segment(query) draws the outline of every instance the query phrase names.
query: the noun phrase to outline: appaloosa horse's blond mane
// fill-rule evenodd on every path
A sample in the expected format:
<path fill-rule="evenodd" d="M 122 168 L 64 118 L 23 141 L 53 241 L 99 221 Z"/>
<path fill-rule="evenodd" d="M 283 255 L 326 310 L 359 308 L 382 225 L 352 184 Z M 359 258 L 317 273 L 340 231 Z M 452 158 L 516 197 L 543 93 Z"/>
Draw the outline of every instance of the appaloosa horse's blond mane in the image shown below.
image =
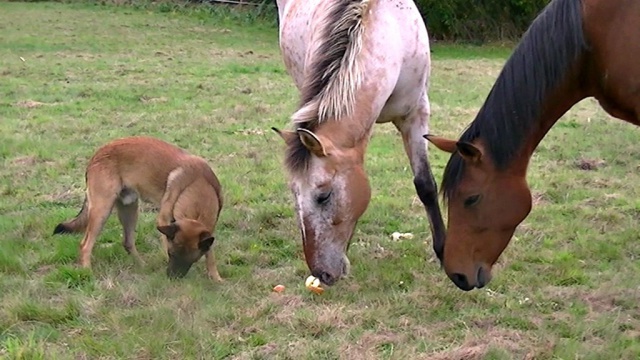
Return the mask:
<path fill-rule="evenodd" d="M 358 61 L 358 55 L 362 47 L 364 28 L 364 22 L 371 0 L 344 0 L 334 2 L 330 5 L 321 23 L 322 32 L 317 41 L 320 43 L 311 59 L 301 91 L 301 100 L 300 109 L 292 115 L 292 121 L 300 127 L 312 128 L 319 123 L 331 119 L 338 120 L 351 115 L 355 101 L 355 96 L 361 81 L 361 71 Z"/>

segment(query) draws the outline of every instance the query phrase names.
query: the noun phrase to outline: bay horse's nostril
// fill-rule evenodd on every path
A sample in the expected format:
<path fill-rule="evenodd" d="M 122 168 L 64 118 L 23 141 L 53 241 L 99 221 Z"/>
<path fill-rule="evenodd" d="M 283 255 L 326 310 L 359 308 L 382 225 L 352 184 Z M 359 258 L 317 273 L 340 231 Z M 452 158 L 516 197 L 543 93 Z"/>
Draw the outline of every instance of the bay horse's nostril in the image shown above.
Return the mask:
<path fill-rule="evenodd" d="M 466 291 L 470 291 L 475 287 L 470 285 L 467 279 L 467 276 L 463 274 L 458 273 L 454 273 L 449 276 L 453 283 L 462 290 Z"/>
<path fill-rule="evenodd" d="M 477 288 L 483 288 L 489 281 L 489 274 L 484 270 L 482 266 L 478 268 L 477 277 Z"/>

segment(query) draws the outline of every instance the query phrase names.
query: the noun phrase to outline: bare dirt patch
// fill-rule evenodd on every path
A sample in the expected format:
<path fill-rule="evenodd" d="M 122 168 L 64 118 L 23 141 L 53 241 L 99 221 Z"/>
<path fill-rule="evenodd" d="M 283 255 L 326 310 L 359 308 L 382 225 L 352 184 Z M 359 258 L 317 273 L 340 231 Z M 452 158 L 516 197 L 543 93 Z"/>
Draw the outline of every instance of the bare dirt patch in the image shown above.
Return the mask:
<path fill-rule="evenodd" d="M 11 162 L 11 164 L 17 166 L 30 166 L 34 165 L 38 162 L 38 158 L 35 156 L 21 156 L 14 158 Z"/>
<path fill-rule="evenodd" d="M 606 314 L 621 308 L 629 309 L 629 303 L 624 299 L 637 299 L 640 294 L 638 290 L 626 290 L 622 289 L 610 290 L 603 289 L 588 291 L 590 290 L 555 286 L 551 286 L 543 291 L 551 297 L 565 299 L 579 299 L 585 303 L 593 313 L 602 314 Z M 632 306 L 633 309 L 638 309 L 638 305 L 634 303 Z"/>
<path fill-rule="evenodd" d="M 83 190 L 79 189 L 67 189 L 65 190 L 59 191 L 52 194 L 46 194 L 42 196 L 43 200 L 51 202 L 68 202 L 77 199 L 81 198 L 83 194 Z"/>
<path fill-rule="evenodd" d="M 341 359 L 358 360 L 363 359 L 363 360 L 376 358 L 377 353 L 379 353 L 381 345 L 390 344 L 401 344 L 405 336 L 394 332 L 383 330 L 385 331 L 371 332 L 366 332 L 356 343 L 344 345 L 340 352 L 341 356 Z"/>
<path fill-rule="evenodd" d="M 119 303 L 119 305 L 125 308 L 131 308 L 139 306 L 142 302 L 140 298 L 133 289 L 126 289 L 122 294 Z"/>
<path fill-rule="evenodd" d="M 606 165 L 605 161 L 601 159 L 597 159 L 582 158 L 578 160 L 577 160 L 575 164 L 576 167 L 582 170 L 596 170 Z"/>
<path fill-rule="evenodd" d="M 295 314 L 304 304 L 304 299 L 299 295 L 291 295 L 271 294 L 270 299 L 280 307 L 275 316 L 275 321 L 282 324 L 291 324 L 295 316 Z"/>
<path fill-rule="evenodd" d="M 14 105 L 23 108 L 29 108 L 29 109 L 33 108 L 37 108 L 43 106 L 49 106 L 58 105 L 55 103 L 47 103 L 31 100 L 26 100 L 22 101 L 19 101 Z"/>
<path fill-rule="evenodd" d="M 428 356 L 428 359 L 435 360 L 469 360 L 482 359 L 487 350 L 487 345 L 473 345 L 471 346 L 463 346 L 455 350 L 451 351 L 442 352 L 437 354 Z"/>
<path fill-rule="evenodd" d="M 537 206 L 546 204 L 549 202 L 548 201 L 545 196 L 546 195 L 544 192 L 538 191 L 533 191 L 532 194 L 532 202 L 533 206 Z"/>
<path fill-rule="evenodd" d="M 169 100 L 165 97 L 155 97 L 143 96 L 139 98 L 141 102 L 146 104 L 149 103 L 163 103 L 168 101 Z"/>
<path fill-rule="evenodd" d="M 483 359 L 485 354 L 493 347 L 505 350 L 511 354 L 528 354 L 527 350 L 531 345 L 524 337 L 521 332 L 513 330 L 508 330 L 497 328 L 493 328 L 483 332 L 481 336 L 475 335 L 469 338 L 460 346 L 452 350 L 443 351 L 424 357 L 424 359 L 437 360 L 470 360 Z"/>

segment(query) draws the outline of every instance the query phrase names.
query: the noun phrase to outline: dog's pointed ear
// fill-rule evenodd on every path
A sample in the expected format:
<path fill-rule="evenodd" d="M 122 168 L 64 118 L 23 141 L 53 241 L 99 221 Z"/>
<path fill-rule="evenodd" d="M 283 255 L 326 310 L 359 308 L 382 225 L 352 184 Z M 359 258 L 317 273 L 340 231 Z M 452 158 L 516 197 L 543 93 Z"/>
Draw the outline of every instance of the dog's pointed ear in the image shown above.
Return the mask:
<path fill-rule="evenodd" d="M 210 233 L 207 231 L 205 231 L 200 234 L 200 240 L 198 245 L 199 249 L 203 252 L 208 252 L 211 247 L 214 241 L 215 241 L 215 237 Z"/>
<path fill-rule="evenodd" d="M 297 136 L 296 132 L 292 131 L 285 130 L 281 130 L 275 127 L 270 128 L 275 132 L 287 143 L 289 143 L 293 138 Z"/>
<path fill-rule="evenodd" d="M 458 149 L 456 143 L 456 141 L 432 135 L 427 134 L 422 136 L 439 149 L 448 153 L 455 153 Z"/>
<path fill-rule="evenodd" d="M 174 222 L 173 222 L 168 225 L 159 225 L 157 226 L 157 230 L 159 231 L 167 237 L 170 241 L 174 240 L 176 234 L 180 229 L 178 225 Z"/>

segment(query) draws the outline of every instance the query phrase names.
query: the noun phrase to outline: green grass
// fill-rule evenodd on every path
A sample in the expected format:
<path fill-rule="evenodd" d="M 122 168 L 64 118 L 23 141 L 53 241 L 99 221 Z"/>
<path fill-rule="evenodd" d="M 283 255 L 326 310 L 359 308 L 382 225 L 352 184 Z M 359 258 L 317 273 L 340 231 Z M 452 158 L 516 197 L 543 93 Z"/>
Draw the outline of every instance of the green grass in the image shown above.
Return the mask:
<path fill-rule="evenodd" d="M 9 359 L 190 359 L 374 359 L 634 359 L 640 356 L 640 261 L 640 237 L 636 229 L 640 210 L 636 128 L 608 117 L 591 99 L 577 105 L 553 128 L 532 159 L 529 180 L 537 202 L 505 253 L 490 288 L 463 294 L 442 273 L 431 251 L 426 216 L 416 196 L 400 138 L 391 125 L 376 126 L 366 159 L 374 196 L 358 227 L 350 250 L 354 274 L 318 297 L 303 288 L 307 272 L 282 162 L 283 144 L 269 127 L 286 127 L 298 95 L 280 60 L 275 27 L 219 22 L 199 16 L 122 7 L 39 3 L 0 3 L 0 290 L 0 356 Z M 146 206 L 138 224 L 137 245 L 147 265 L 139 269 L 121 246 L 121 229 L 114 217 L 109 221 L 93 253 L 93 272 L 75 268 L 80 236 L 51 236 L 55 224 L 78 213 L 84 194 L 84 167 L 95 149 L 112 138 L 134 135 L 153 135 L 207 158 L 222 182 L 227 201 L 218 226 L 215 248 L 224 284 L 210 283 L 201 262 L 181 281 L 167 281 L 152 209 Z M 474 118 L 509 52 L 509 47 L 479 47 L 438 44 L 433 46 L 432 133 L 454 137 Z M 448 157 L 434 149 L 430 154 L 438 179 Z M 575 165 L 578 160 L 604 161 L 596 171 L 583 171 Z M 414 240 L 391 241 L 391 232 L 414 232 Z M 288 287 L 282 295 L 270 291 L 278 283 Z"/>

